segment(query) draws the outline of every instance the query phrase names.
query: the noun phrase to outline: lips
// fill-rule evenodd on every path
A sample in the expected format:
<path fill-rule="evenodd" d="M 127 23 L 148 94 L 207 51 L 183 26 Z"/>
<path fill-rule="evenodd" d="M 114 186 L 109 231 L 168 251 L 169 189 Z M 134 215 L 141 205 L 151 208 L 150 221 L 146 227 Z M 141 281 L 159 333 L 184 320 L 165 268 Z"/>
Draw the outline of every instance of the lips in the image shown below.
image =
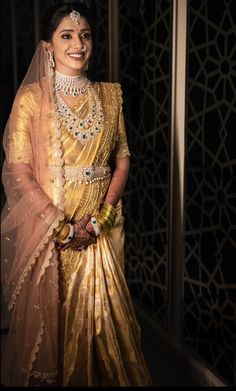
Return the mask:
<path fill-rule="evenodd" d="M 71 53 L 67 55 L 70 56 L 68 57 L 75 59 L 83 59 L 84 57 L 84 53 Z"/>

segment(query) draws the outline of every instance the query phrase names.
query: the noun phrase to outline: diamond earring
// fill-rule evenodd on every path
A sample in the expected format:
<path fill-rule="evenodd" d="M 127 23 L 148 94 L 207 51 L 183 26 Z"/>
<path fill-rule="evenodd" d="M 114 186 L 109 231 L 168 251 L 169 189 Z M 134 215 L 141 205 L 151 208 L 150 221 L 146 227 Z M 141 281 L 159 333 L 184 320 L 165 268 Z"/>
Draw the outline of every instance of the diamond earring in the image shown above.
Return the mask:
<path fill-rule="evenodd" d="M 52 52 L 50 50 L 48 51 L 49 57 L 49 62 L 51 67 L 54 68 L 55 68 L 55 64 Z"/>

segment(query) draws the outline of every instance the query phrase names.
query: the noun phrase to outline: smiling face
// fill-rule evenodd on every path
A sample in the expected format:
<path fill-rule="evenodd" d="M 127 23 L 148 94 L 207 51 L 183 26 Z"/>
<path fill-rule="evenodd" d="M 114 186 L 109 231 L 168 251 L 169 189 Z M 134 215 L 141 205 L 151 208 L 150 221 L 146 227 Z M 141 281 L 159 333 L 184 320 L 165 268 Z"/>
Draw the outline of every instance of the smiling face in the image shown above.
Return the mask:
<path fill-rule="evenodd" d="M 49 48 L 53 54 L 56 66 L 55 69 L 59 72 L 65 75 L 72 76 L 83 74 L 85 71 L 87 63 L 92 53 L 92 38 L 91 29 L 86 19 L 82 17 L 77 25 L 69 16 L 65 16 L 53 34 L 51 42 L 49 44 Z"/>

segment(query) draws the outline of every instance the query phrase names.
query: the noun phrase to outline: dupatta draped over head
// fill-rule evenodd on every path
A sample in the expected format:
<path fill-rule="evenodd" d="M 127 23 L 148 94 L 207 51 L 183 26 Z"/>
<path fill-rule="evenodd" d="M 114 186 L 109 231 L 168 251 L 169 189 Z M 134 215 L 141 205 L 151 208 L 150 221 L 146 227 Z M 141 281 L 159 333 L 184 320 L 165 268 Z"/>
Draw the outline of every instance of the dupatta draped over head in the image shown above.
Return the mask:
<path fill-rule="evenodd" d="M 3 144 L 6 156 L 3 167 L 2 178 L 7 200 L 2 213 L 1 238 L 2 268 L 2 287 L 7 306 L 11 313 L 9 329 L 10 336 L 7 341 L 6 351 L 10 353 L 17 346 L 17 356 L 5 354 L 2 373 L 4 386 L 29 385 L 31 376 L 39 377 L 49 383 L 55 380 L 58 362 L 58 280 L 57 253 L 52 236 L 53 231 L 64 218 L 63 205 L 63 167 L 62 154 L 60 148 L 60 130 L 56 128 L 52 85 L 45 42 L 41 41 L 36 50 L 26 75 L 16 95 L 10 116 L 5 129 Z M 48 156 L 53 157 L 53 165 L 58 167 L 58 176 L 56 181 L 51 175 L 47 167 Z"/>

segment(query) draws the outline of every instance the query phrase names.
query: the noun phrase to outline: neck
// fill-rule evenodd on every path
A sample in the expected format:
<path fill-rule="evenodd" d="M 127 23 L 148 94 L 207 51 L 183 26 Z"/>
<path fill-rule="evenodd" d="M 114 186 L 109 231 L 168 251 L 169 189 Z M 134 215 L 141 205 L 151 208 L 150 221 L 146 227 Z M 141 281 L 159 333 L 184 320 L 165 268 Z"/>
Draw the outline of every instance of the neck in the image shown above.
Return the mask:
<path fill-rule="evenodd" d="M 90 83 L 86 75 L 87 74 L 82 74 L 75 76 L 64 75 L 56 70 L 55 73 L 55 82 L 54 89 L 55 87 L 55 92 L 61 92 L 67 95 L 77 96 L 86 92 L 89 84 Z"/>
<path fill-rule="evenodd" d="M 55 72 L 57 76 L 61 76 L 65 78 L 75 78 L 73 79 L 79 78 L 77 79 L 87 77 L 85 72 L 83 73 L 78 74 L 74 75 L 68 75 L 64 73 L 60 72 L 57 70 L 55 70 Z"/>

